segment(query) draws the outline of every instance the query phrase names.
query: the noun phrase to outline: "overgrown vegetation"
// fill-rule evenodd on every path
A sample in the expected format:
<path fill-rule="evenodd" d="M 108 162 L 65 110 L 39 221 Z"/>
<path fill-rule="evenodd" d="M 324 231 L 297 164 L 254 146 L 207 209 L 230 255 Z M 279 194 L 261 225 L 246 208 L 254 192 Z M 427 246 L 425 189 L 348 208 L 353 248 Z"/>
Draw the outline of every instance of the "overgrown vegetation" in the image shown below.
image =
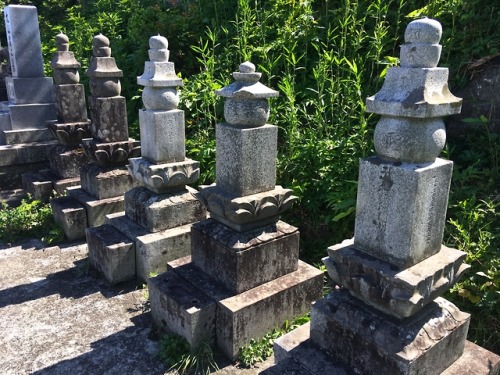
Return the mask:
<path fill-rule="evenodd" d="M 30 198 L 22 200 L 21 204 L 17 207 L 9 207 L 5 202 L 0 202 L 0 238 L 2 242 L 9 243 L 15 242 L 25 238 L 38 238 L 47 244 L 53 243 L 63 239 L 63 235 L 62 231 L 54 222 L 50 205 Z"/>
<path fill-rule="evenodd" d="M 128 100 L 129 120 L 132 136 L 138 137 L 137 111 L 141 106 L 139 89 L 134 77 L 141 74 L 147 54 L 149 36 L 159 33 L 169 38 L 171 58 L 184 81 L 181 104 L 186 113 L 187 146 L 188 156 L 201 162 L 202 176 L 199 183 L 213 183 L 215 175 L 215 122 L 223 120 L 221 100 L 213 92 L 232 81 L 231 74 L 243 60 L 251 60 L 263 74 L 262 83 L 280 91 L 280 97 L 272 100 L 270 122 L 279 126 L 278 183 L 293 189 L 300 201 L 284 219 L 301 229 L 301 258 L 315 264 L 324 254 L 327 246 L 353 236 L 358 159 L 373 154 L 372 135 L 377 118 L 365 113 L 365 98 L 379 91 L 387 67 L 396 64 L 406 24 L 413 19 L 425 16 L 436 18 L 443 24 L 443 53 L 440 65 L 450 67 L 451 91 L 467 82 L 465 66 L 471 61 L 500 52 L 499 8 L 494 3 L 477 0 L 419 0 L 412 2 L 397 0 L 322 0 L 277 0 L 270 2 L 259 0 L 187 0 L 183 1 L 165 0 L 33 0 L 39 11 L 45 59 L 48 64 L 55 47 L 53 38 L 60 30 L 68 34 L 72 49 L 84 68 L 88 67 L 92 36 L 99 32 L 108 36 L 118 65 L 125 73 L 122 82 L 124 95 Z M 494 351 L 500 353 L 499 306 L 499 234 L 499 137 L 487 132 L 488 114 L 484 114 L 485 130 L 466 139 L 451 139 L 445 156 L 455 161 L 445 238 L 445 243 L 467 252 L 472 270 L 448 296 L 463 309 L 474 314 L 469 338 Z"/>
<path fill-rule="evenodd" d="M 176 370 L 180 375 L 187 374 L 192 374 L 196 375 L 205 374 L 209 374 L 213 371 L 219 370 L 218 366 L 214 358 L 214 354 L 211 347 L 208 342 L 203 341 L 195 348 L 190 348 L 190 344 L 181 336 L 174 334 L 166 334 L 160 341 L 160 350 L 159 355 L 161 359 L 169 368 L 169 370 Z"/>

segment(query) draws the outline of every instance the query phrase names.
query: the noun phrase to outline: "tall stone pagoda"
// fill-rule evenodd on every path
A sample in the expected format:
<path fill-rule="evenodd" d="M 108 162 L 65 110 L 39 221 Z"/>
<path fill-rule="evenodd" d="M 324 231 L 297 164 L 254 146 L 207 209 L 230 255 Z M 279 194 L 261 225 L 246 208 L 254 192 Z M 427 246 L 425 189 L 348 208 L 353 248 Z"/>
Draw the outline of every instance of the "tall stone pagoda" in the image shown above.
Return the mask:
<path fill-rule="evenodd" d="M 142 97 L 145 109 L 139 111 L 142 157 L 129 159 L 129 172 L 142 186 L 134 188 L 125 193 L 125 213 L 109 215 L 105 225 L 87 230 L 87 240 L 89 248 L 89 257 L 93 266 L 101 272 L 111 284 L 137 278 L 146 281 L 150 275 L 166 272 L 167 262 L 189 255 L 191 246 L 191 224 L 206 218 L 206 211 L 195 196 L 197 191 L 185 185 L 197 182 L 199 175 L 199 163 L 185 157 L 185 135 L 184 112 L 178 109 L 179 98 L 177 87 L 182 86 L 182 80 L 176 76 L 174 63 L 168 61 L 169 57 L 168 40 L 160 35 L 149 38 L 149 61 L 145 62 L 144 74 L 136 79 L 138 84 L 144 86 Z"/>
<path fill-rule="evenodd" d="M 297 229 L 279 220 L 280 214 L 289 208 L 295 199 L 291 190 L 276 186 L 277 127 L 266 123 L 270 114 L 267 98 L 278 96 L 277 92 L 258 82 L 261 76 L 250 62 L 244 62 L 233 76 L 237 81 L 218 91 L 218 95 L 225 97 L 224 114 L 226 123 L 216 124 L 216 181 L 214 185 L 200 187 L 199 198 L 210 213 L 210 218 L 193 225 L 191 232 L 191 256 L 169 263 L 169 271 L 151 279 L 148 284 L 153 322 L 159 327 L 183 336 L 195 348 L 205 339 L 217 345 L 225 355 L 233 360 L 237 357 L 240 347 L 261 336 L 285 321 L 308 311 L 311 302 L 321 297 L 323 280 L 322 272 L 298 260 L 299 246 L 299 233 Z"/>
<path fill-rule="evenodd" d="M 313 305 L 310 326 L 299 329 L 279 339 L 275 345 L 275 355 L 278 365 L 264 373 L 277 374 L 300 364 L 305 373 L 366 374 L 492 374 L 498 372 L 500 357 L 466 341 L 470 316 L 440 296 L 456 283 L 469 266 L 464 263 L 466 253 L 442 245 L 443 234 L 453 163 L 437 157 L 445 145 L 446 133 L 442 117 L 460 113 L 461 101 L 448 91 L 448 69 L 437 67 L 441 51 L 440 39 L 442 31 L 440 23 L 430 18 L 410 22 L 405 33 L 405 44 L 401 46 L 400 67 L 389 68 L 383 88 L 374 96 L 367 99 L 367 111 L 381 115 L 374 134 L 377 155 L 361 161 L 359 179 L 354 239 L 328 248 L 328 257 L 324 258 L 330 277 L 344 288 L 336 289 Z"/>
<path fill-rule="evenodd" d="M 120 78 L 124 74 L 116 65 L 115 59 L 111 55 L 108 38 L 100 34 L 93 38 L 93 54 L 87 74 L 90 78 L 90 88 L 91 94 L 89 98 L 91 122 L 90 126 L 92 138 L 82 139 L 82 146 L 91 163 L 83 165 L 80 171 L 80 177 L 81 187 L 68 188 L 69 196 L 53 199 L 51 203 L 55 219 L 62 227 L 66 236 L 70 239 L 85 238 L 85 228 L 98 226 L 104 223 L 106 215 L 124 210 L 124 193 L 137 184 L 128 171 L 126 165 L 129 158 L 138 156 L 140 152 L 140 146 L 139 142 L 129 138 L 125 98 L 120 96 L 121 88 Z"/>
<path fill-rule="evenodd" d="M 37 199 L 47 200 L 53 192 L 64 194 L 67 187 L 80 185 L 80 168 L 88 162 L 88 157 L 80 146 L 83 139 L 91 137 L 90 126 L 90 121 L 87 117 L 87 111 L 84 86 L 79 83 L 80 78 L 78 70 L 81 66 L 74 56 L 73 52 L 69 51 L 69 39 L 65 34 L 59 33 L 55 38 L 58 51 L 54 54 L 51 64 L 53 69 L 54 91 L 56 101 L 57 119 L 47 123 L 49 129 L 60 144 L 54 147 L 48 155 L 50 167 L 39 172 L 23 175 L 23 183 L 24 189 Z"/>
<path fill-rule="evenodd" d="M 44 70 L 37 10 L 35 6 L 17 5 L 9 5 L 3 8 L 8 46 L 8 57 L 11 75 L 5 78 L 8 102 L 0 102 L 0 190 L 7 190 L 21 187 L 21 178 L 22 174 L 46 168 L 47 162 L 47 156 L 53 146 L 57 144 L 46 125 L 47 121 L 56 119 L 56 111 L 53 92 L 53 82 L 51 78 L 44 75 Z"/>

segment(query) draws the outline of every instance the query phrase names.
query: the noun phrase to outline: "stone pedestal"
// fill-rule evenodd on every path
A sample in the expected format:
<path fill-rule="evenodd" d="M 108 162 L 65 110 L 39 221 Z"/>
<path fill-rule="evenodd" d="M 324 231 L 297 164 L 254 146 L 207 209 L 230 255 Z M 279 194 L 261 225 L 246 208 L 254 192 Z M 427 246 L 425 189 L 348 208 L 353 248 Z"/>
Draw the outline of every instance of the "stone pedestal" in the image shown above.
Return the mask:
<path fill-rule="evenodd" d="M 85 108 L 84 93 L 79 81 L 78 69 L 80 65 L 68 49 L 68 41 L 66 35 L 60 34 L 55 38 L 58 42 L 58 51 L 54 56 L 52 64 L 57 82 L 56 96 L 60 98 L 58 122 L 51 123 L 50 128 L 58 137 L 63 145 L 69 147 L 81 144 L 87 163 L 81 164 L 78 175 L 80 179 L 81 187 L 67 190 L 72 202 L 65 198 L 54 198 L 51 203 L 55 218 L 62 226 L 67 237 L 85 237 L 85 227 L 96 227 L 105 224 L 106 216 L 124 210 L 124 192 L 138 185 L 128 172 L 126 165 L 129 157 L 139 156 L 140 150 L 139 142 L 128 138 L 125 98 L 119 96 L 121 88 L 119 78 L 124 74 L 116 66 L 115 61 L 112 57 L 108 39 L 100 34 L 93 39 L 93 56 L 87 74 L 90 78 L 91 95 L 89 100 L 90 106 L 91 121 L 86 120 L 87 113 Z M 112 266 L 105 268 L 105 273 L 119 279 L 124 276 L 119 272 L 115 273 Z M 70 155 L 61 153 L 57 159 L 61 160 Z M 74 102 L 67 100 L 69 94 L 74 95 Z M 72 220 L 76 212 L 81 220 Z M 99 257 L 90 257 L 92 262 Z M 133 243 L 129 250 L 133 251 Z M 110 245 L 109 249 L 117 249 Z M 67 205 L 72 210 L 66 210 Z"/>
<path fill-rule="evenodd" d="M 69 41 L 66 35 L 60 33 L 55 37 L 58 50 L 54 55 L 51 64 L 54 71 L 54 85 L 50 82 L 50 93 L 54 92 L 56 100 L 57 120 L 46 121 L 48 129 L 60 144 L 50 150 L 49 157 L 49 162 L 51 173 L 30 174 L 23 177 L 23 187 L 37 199 L 48 200 L 54 190 L 61 195 L 66 193 L 65 188 L 60 191 L 62 187 L 75 186 L 79 185 L 80 168 L 88 162 L 88 157 L 79 146 L 82 139 L 91 136 L 85 101 L 85 95 L 83 85 L 79 84 L 79 76 L 78 69 L 81 65 L 76 60 L 73 53 L 69 51 Z M 45 189 L 40 189 L 41 185 Z"/>
<path fill-rule="evenodd" d="M 266 123 L 269 109 L 266 98 L 279 94 L 259 83 L 260 73 L 256 73 L 254 65 L 248 62 L 240 65 L 240 71 L 233 74 L 236 82 L 217 93 L 228 98 L 225 104 L 225 123 L 217 125 L 216 185 L 201 186 L 198 197 L 210 213 L 211 218 L 192 225 L 191 233 L 191 257 L 169 263 L 170 271 L 150 280 L 148 285 L 153 319 L 156 326 L 184 337 L 194 349 L 205 340 L 219 348 L 230 360 L 235 360 L 241 347 L 249 343 L 252 338 L 259 338 L 277 326 L 307 311 L 311 302 L 322 295 L 323 272 L 298 260 L 299 246 L 298 229 L 278 220 L 279 215 L 296 200 L 291 191 L 275 185 L 276 171 L 277 127 Z"/>
<path fill-rule="evenodd" d="M 8 101 L 2 104 L 0 119 L 0 175 L 5 177 L 0 184 L 1 190 L 21 187 L 21 175 L 35 169 L 46 163 L 51 147 L 56 144 L 53 137 L 47 128 L 46 121 L 56 119 L 56 113 L 52 89 L 52 79 L 44 76 L 41 46 L 36 6 L 9 5 L 4 8 L 5 23 L 8 45 L 9 60 L 12 75 L 5 78 Z"/>
<path fill-rule="evenodd" d="M 177 109 L 178 95 L 175 87 L 182 85 L 182 80 L 175 75 L 174 63 L 168 62 L 168 41 L 161 36 L 151 37 L 149 54 L 151 61 L 146 62 L 144 74 L 137 79 L 139 84 L 145 86 L 143 93 L 143 101 L 146 109 L 139 111 L 142 157 L 130 159 L 128 169 L 136 184 L 144 186 L 129 189 L 125 194 L 125 214 L 109 215 L 105 226 L 87 230 L 87 237 L 91 262 L 112 284 L 135 278 L 146 281 L 150 276 L 165 272 L 169 261 L 189 255 L 191 244 L 191 224 L 206 217 L 206 211 L 195 196 L 197 192 L 185 184 L 195 183 L 199 177 L 199 163 L 185 158 L 184 112 Z M 127 134 L 117 134 L 113 129 L 114 125 L 104 121 L 106 126 L 95 124 L 95 131 L 118 145 Z M 101 101 L 98 105 L 111 107 L 120 103 Z M 124 254 L 123 237 L 128 237 L 126 257 Z M 99 184 L 93 181 L 94 190 L 99 189 Z M 102 233 L 109 234 L 107 240 Z"/>
<path fill-rule="evenodd" d="M 440 52 L 441 25 L 436 20 L 422 19 L 410 23 L 405 34 L 405 44 L 401 49 L 401 68 L 391 68 L 381 91 L 367 100 L 367 110 L 383 115 L 374 134 L 377 156 L 361 160 L 354 239 L 328 248 L 328 257 L 323 259 L 332 281 L 343 286 L 314 304 L 311 313 L 310 333 L 295 330 L 275 343 L 276 358 L 284 370 L 292 359 L 292 351 L 299 355 L 294 357 L 304 368 L 329 368 L 332 373 L 363 374 L 423 374 L 430 375 L 447 373 L 453 364 L 460 363 L 465 348 L 470 316 L 440 296 L 455 284 L 469 267 L 464 261 L 467 254 L 441 245 L 452 171 L 452 162 L 436 158 L 444 146 L 445 134 L 441 117 L 459 112 L 461 100 L 447 90 L 447 69 L 436 68 Z M 488 370 L 483 359 L 479 359 L 472 366 L 474 374 L 489 374 L 500 366 L 497 357 Z M 311 352 L 318 353 L 315 366 L 310 365 Z M 495 358 L 493 354 L 482 350 L 482 358 Z M 463 373 L 458 366 L 456 374 Z"/>

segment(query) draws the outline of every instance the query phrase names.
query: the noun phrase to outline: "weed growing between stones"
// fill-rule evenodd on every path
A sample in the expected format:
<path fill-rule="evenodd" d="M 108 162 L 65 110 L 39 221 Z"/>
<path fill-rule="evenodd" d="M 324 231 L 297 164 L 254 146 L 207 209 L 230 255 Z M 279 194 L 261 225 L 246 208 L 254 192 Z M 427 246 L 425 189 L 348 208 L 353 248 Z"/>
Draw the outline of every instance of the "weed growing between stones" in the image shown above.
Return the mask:
<path fill-rule="evenodd" d="M 214 354 L 212 349 L 207 341 L 203 341 L 195 348 L 192 351 L 188 342 L 181 336 L 173 334 L 166 334 L 160 341 L 160 350 L 159 355 L 161 360 L 169 367 L 169 371 L 173 370 L 177 371 L 180 375 L 187 374 L 209 374 L 213 371 L 219 370 L 218 366 L 214 358 Z"/>
<path fill-rule="evenodd" d="M 258 363 L 263 361 L 273 354 L 273 345 L 275 340 L 281 336 L 289 332 L 310 321 L 309 313 L 292 320 L 292 322 L 286 321 L 281 328 L 276 328 L 261 338 L 257 339 L 251 339 L 249 344 L 241 348 L 238 359 L 240 366 L 248 368 L 252 368 Z"/>

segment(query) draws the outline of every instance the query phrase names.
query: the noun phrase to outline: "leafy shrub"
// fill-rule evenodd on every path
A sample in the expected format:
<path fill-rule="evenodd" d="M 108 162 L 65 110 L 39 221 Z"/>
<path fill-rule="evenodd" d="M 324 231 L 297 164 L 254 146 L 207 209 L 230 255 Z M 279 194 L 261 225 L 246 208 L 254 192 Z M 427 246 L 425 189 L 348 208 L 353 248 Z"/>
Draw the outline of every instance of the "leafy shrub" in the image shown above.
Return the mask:
<path fill-rule="evenodd" d="M 18 241 L 24 238 L 38 238 L 48 244 L 64 239 L 62 231 L 54 222 L 50 205 L 28 198 L 30 199 L 23 199 L 21 203 L 18 207 L 9 207 L 5 202 L 1 202 L 0 217 L 0 240 L 9 243 Z"/>

